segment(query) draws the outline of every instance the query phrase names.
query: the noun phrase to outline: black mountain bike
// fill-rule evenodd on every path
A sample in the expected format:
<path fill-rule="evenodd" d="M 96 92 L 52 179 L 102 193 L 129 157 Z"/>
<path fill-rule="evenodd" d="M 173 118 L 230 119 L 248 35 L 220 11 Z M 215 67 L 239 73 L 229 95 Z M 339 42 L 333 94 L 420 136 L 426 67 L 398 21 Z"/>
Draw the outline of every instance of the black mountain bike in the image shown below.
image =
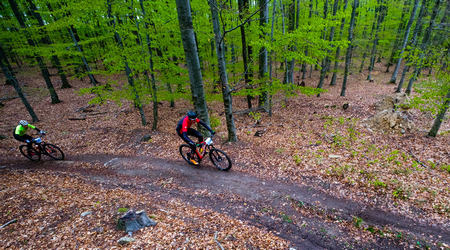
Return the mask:
<path fill-rule="evenodd" d="M 220 170 L 224 171 L 228 171 L 232 166 L 231 160 L 225 152 L 219 149 L 215 148 L 213 144 L 212 137 L 209 137 L 202 143 L 194 149 L 189 145 L 183 144 L 179 147 L 179 151 L 183 159 L 187 162 L 192 165 L 198 166 L 204 157 L 208 154 L 211 161 L 214 165 L 216 167 Z"/>
<path fill-rule="evenodd" d="M 43 138 L 45 134 L 41 134 L 41 136 L 33 139 L 31 143 L 29 144 L 20 145 L 19 148 L 20 151 L 24 156 L 32 161 L 39 161 L 41 158 L 41 154 L 46 155 L 55 160 L 63 160 L 65 156 L 63 152 L 60 148 L 55 145 L 44 142 L 42 138 Z"/>

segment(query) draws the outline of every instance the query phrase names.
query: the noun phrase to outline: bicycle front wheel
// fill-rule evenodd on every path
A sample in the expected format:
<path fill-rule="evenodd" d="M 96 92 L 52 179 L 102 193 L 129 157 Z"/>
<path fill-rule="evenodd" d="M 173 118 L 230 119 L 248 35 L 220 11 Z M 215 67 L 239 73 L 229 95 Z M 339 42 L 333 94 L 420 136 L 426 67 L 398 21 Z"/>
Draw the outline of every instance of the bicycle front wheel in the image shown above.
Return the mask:
<path fill-rule="evenodd" d="M 227 171 L 232 167 L 232 163 L 231 160 L 225 152 L 219 149 L 215 149 L 215 148 L 210 151 L 209 155 L 212 162 L 219 170 L 223 171 Z"/>
<path fill-rule="evenodd" d="M 44 153 L 50 157 L 55 160 L 63 160 L 65 156 L 62 150 L 58 147 L 52 144 L 45 144 L 43 145 Z"/>
<path fill-rule="evenodd" d="M 41 158 L 41 154 L 31 146 L 27 145 L 23 145 L 19 146 L 19 149 L 22 155 L 23 155 L 27 158 L 32 161 L 39 161 Z"/>
<path fill-rule="evenodd" d="M 199 165 L 200 161 L 199 157 L 198 156 L 190 146 L 186 144 L 184 144 L 179 147 L 179 149 L 180 153 L 183 159 L 188 163 L 195 166 Z"/>

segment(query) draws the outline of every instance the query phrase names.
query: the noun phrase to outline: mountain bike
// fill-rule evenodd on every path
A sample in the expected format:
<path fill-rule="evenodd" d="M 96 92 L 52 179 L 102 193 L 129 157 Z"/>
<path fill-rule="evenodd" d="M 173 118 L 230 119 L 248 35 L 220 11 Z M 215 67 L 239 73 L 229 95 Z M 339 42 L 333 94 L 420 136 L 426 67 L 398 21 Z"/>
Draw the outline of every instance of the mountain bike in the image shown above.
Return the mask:
<path fill-rule="evenodd" d="M 231 160 L 227 154 L 223 151 L 214 147 L 212 137 L 208 137 L 205 141 L 199 144 L 194 148 L 187 144 L 183 144 L 179 146 L 179 151 L 183 159 L 188 163 L 195 166 L 198 166 L 205 156 L 208 154 L 211 161 L 215 167 L 222 171 L 228 171 L 232 166 Z"/>
<path fill-rule="evenodd" d="M 41 159 L 41 155 L 46 155 L 55 160 L 63 160 L 65 156 L 63 152 L 60 148 L 55 145 L 44 142 L 42 138 L 45 136 L 45 133 L 41 133 L 39 137 L 33 139 L 30 144 L 26 144 L 22 145 L 19 146 L 19 149 L 22 155 L 23 155 L 27 158 L 32 161 L 38 161 Z"/>

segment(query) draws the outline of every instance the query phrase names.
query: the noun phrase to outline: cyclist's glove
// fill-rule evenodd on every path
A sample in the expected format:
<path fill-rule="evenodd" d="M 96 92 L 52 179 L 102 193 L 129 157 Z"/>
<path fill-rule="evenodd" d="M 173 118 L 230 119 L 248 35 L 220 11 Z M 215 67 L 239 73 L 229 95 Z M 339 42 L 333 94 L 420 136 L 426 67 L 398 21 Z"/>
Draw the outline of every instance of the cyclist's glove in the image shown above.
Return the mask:
<path fill-rule="evenodd" d="M 28 144 L 30 143 L 30 140 L 29 141 L 28 139 L 24 141 Z"/>
<path fill-rule="evenodd" d="M 42 135 L 45 135 L 46 133 L 46 132 L 42 130 L 41 129 L 39 133 Z"/>

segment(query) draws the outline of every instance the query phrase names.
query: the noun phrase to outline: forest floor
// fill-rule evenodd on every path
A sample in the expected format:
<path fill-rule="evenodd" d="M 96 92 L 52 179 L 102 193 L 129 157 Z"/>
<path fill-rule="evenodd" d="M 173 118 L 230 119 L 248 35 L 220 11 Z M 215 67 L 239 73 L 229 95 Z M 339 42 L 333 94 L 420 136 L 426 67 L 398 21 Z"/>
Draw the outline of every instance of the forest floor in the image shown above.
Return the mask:
<path fill-rule="evenodd" d="M 379 249 L 430 248 L 450 248 L 449 137 L 450 124 L 448 120 L 443 123 L 440 134 L 435 138 L 425 137 L 433 121 L 430 114 L 412 110 L 406 111 L 415 128 L 404 132 L 381 130 L 367 127 L 365 119 L 377 114 L 376 104 L 386 96 L 393 96 L 394 86 L 387 84 L 390 74 L 374 72 L 375 82 L 368 82 L 363 74 L 352 75 L 349 79 L 347 97 L 339 97 L 340 86 L 326 86 L 328 91 L 319 98 L 300 95 L 287 99 L 278 95 L 274 99 L 273 117 L 262 112 L 258 124 L 255 119 L 259 115 L 235 114 L 239 142 L 226 143 L 227 133 L 222 103 L 213 101 L 208 104 L 211 116 L 220 119 L 221 123 L 217 128 L 216 145 L 233 159 L 233 168 L 227 172 L 217 171 L 208 160 L 198 167 L 187 165 L 178 154 L 178 147 L 182 142 L 175 133 L 176 123 L 191 105 L 186 101 L 178 100 L 172 109 L 167 102 L 160 102 L 158 130 L 154 131 L 141 125 L 139 113 L 130 105 L 117 106 L 113 102 L 80 110 L 88 105 L 89 96 L 80 96 L 76 90 L 89 86 L 88 81 L 72 80 L 73 89 L 56 89 L 62 103 L 52 105 L 42 81 L 35 70 L 21 69 L 17 77 L 40 120 L 36 125 L 47 131 L 46 141 L 60 146 L 66 154 L 65 161 L 54 161 L 45 158 L 37 163 L 26 160 L 18 150 L 19 143 L 12 138 L 12 131 L 20 119 L 30 119 L 19 98 L 2 101 L 0 131 L 6 138 L 0 141 L 0 198 L 0 225 L 16 218 L 17 222 L 0 229 L 0 246 L 16 248 L 108 248 L 119 247 L 117 240 L 126 234 L 114 228 L 121 208 L 142 209 L 158 223 L 155 227 L 145 228 L 132 234 L 136 241 L 126 246 L 130 248 L 219 248 L 310 249 L 375 248 Z M 12 86 L 0 85 L 0 98 L 16 96 Z M 233 105 L 235 111 L 246 109 L 246 99 L 235 96 Z M 306 86 L 316 86 L 317 75 L 306 79 Z M 146 105 L 147 120 L 151 120 L 152 106 Z M 142 142 L 141 138 L 148 133 L 152 139 Z M 59 79 L 53 77 L 55 87 L 59 86 Z M 341 107 L 344 103 L 350 104 L 346 110 Z M 263 136 L 254 136 L 257 131 Z"/>

